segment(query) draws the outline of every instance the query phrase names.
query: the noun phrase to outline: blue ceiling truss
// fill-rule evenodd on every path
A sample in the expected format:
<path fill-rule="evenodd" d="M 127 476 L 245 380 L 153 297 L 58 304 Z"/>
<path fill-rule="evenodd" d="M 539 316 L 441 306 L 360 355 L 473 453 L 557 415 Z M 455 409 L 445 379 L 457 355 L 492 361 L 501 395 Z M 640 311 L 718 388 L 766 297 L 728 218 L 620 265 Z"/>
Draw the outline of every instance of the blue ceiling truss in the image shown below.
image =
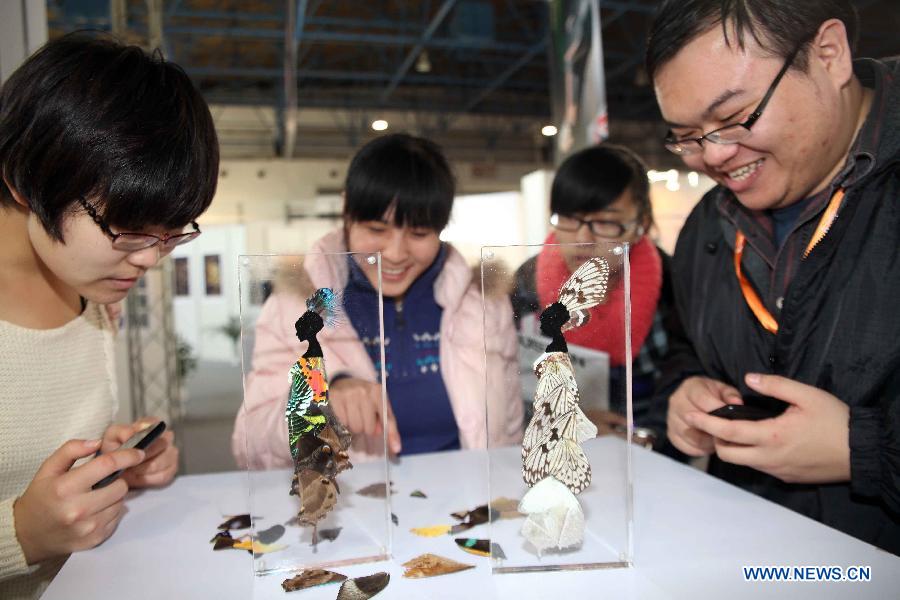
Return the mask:
<path fill-rule="evenodd" d="M 391 109 L 421 112 L 550 118 L 549 13 L 546 0 L 222 0 L 167 0 L 163 9 L 163 52 L 186 69 L 210 102 L 274 106 L 283 117 L 291 106 L 370 110 Z M 660 116 L 643 67 L 644 44 L 649 23 L 659 3 L 655 0 L 600 0 L 607 96 L 613 139 L 618 122 L 633 121 L 656 125 Z M 855 0 L 862 24 L 857 55 L 884 56 L 900 54 L 900 3 L 895 0 Z M 110 0 L 47 0 L 51 36 L 86 28 L 110 30 Z M 146 35 L 148 18 L 146 0 L 126 0 L 128 30 Z"/>

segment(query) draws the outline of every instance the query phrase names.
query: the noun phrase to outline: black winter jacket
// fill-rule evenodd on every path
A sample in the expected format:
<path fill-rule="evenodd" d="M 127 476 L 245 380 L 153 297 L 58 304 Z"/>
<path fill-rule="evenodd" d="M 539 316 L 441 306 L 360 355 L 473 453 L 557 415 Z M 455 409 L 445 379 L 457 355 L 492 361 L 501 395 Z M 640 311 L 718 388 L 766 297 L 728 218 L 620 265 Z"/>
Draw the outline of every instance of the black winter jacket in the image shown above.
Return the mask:
<path fill-rule="evenodd" d="M 742 296 L 733 263 L 736 209 L 746 211 L 726 188 L 717 187 L 707 193 L 692 212 L 679 237 L 673 263 L 676 304 L 684 330 L 682 339 L 673 339 L 657 401 L 663 404 L 679 383 L 692 374 L 702 374 L 737 387 L 744 394 L 751 393 L 742 380 L 747 371 L 781 375 L 828 391 L 849 405 L 851 480 L 846 483 L 814 485 L 789 484 L 752 469 L 711 459 L 710 472 L 776 502 L 896 554 L 900 554 L 900 63 L 861 59 L 853 65 L 863 85 L 875 88 L 873 107 L 846 166 L 831 185 L 845 187 L 846 196 L 830 232 L 796 268 L 782 298 L 768 294 L 773 272 L 754 248 L 754 238 L 749 235 L 742 268 L 780 324 L 777 335 L 769 334 L 757 321 Z M 806 245 L 818 220 L 818 214 L 793 230 Z"/>

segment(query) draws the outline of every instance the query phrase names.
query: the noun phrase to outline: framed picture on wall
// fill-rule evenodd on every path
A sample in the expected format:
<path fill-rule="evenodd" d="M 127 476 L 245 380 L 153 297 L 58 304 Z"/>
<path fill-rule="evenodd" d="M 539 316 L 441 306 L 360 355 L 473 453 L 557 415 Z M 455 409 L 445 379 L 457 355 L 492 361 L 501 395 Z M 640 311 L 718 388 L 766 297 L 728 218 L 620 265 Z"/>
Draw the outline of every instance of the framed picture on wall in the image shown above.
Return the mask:
<path fill-rule="evenodd" d="M 219 255 L 205 255 L 204 260 L 205 285 L 206 295 L 221 295 L 221 278 L 220 259 Z"/>
<path fill-rule="evenodd" d="M 174 259 L 174 294 L 177 296 L 186 296 L 190 294 L 188 263 L 188 257 L 178 257 Z"/>

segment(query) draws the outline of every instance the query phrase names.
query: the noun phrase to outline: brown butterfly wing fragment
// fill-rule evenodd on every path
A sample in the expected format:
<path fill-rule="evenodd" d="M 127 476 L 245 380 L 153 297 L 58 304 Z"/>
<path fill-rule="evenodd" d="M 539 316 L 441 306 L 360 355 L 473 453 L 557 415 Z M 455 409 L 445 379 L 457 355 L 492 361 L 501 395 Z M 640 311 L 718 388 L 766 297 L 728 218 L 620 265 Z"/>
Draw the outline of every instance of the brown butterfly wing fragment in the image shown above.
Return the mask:
<path fill-rule="evenodd" d="M 373 483 L 357 491 L 356 493 L 363 496 L 377 498 L 385 498 L 387 495 L 387 485 L 384 483 Z M 392 489 L 390 493 L 394 493 Z"/>
<path fill-rule="evenodd" d="M 350 463 L 348 450 L 349 446 L 349 437 L 346 445 L 342 442 L 340 434 L 335 431 L 331 426 L 326 426 L 320 433 L 318 437 L 330 450 L 335 467 L 336 473 L 340 473 L 345 470 L 352 468 L 352 464 Z M 334 422 L 333 425 L 340 425 L 340 422 Z"/>
<path fill-rule="evenodd" d="M 215 551 L 232 548 L 237 541 L 231 535 L 228 530 L 218 532 L 210 542 L 214 544 L 213 550 Z"/>
<path fill-rule="evenodd" d="M 368 600 L 386 588 L 390 579 L 390 575 L 385 572 L 380 572 L 372 575 L 346 580 L 342 585 L 338 593 L 336 600 Z"/>
<path fill-rule="evenodd" d="M 336 416 L 330 404 L 319 407 L 321 411 L 326 417 L 327 422 L 338 438 L 340 447 L 345 451 L 349 450 L 352 440 L 352 435 L 350 432 Z"/>
<path fill-rule="evenodd" d="M 412 559 L 402 564 L 407 569 L 402 576 L 406 578 L 424 578 L 438 576 L 457 572 L 473 568 L 475 566 L 462 563 L 437 555 L 426 553 Z"/>
<path fill-rule="evenodd" d="M 338 573 L 319 569 L 312 569 L 303 571 L 294 577 L 284 580 L 281 584 L 285 592 L 295 591 L 326 584 L 335 583 L 346 580 L 346 576 Z"/>
<path fill-rule="evenodd" d="M 337 499 L 337 490 L 333 481 L 314 470 L 307 469 L 302 471 L 296 479 L 299 484 L 301 506 L 298 516 L 298 521 L 305 525 L 313 525 L 326 516 L 336 503 Z"/>
<path fill-rule="evenodd" d="M 218 526 L 218 529 L 222 530 L 239 529 L 245 529 L 250 527 L 251 522 L 251 518 L 249 514 L 241 514 L 228 517 L 225 521 Z"/>

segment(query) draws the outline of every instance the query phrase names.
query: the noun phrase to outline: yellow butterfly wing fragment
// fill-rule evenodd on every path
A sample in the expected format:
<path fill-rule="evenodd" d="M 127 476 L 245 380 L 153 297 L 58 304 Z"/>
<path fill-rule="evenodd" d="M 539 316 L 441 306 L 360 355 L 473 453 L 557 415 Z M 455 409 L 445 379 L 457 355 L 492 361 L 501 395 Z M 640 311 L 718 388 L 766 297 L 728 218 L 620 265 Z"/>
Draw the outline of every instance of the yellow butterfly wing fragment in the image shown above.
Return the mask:
<path fill-rule="evenodd" d="M 437 525 L 434 526 L 415 528 L 410 529 L 411 532 L 422 537 L 437 537 L 448 534 L 451 529 L 451 525 Z"/>

